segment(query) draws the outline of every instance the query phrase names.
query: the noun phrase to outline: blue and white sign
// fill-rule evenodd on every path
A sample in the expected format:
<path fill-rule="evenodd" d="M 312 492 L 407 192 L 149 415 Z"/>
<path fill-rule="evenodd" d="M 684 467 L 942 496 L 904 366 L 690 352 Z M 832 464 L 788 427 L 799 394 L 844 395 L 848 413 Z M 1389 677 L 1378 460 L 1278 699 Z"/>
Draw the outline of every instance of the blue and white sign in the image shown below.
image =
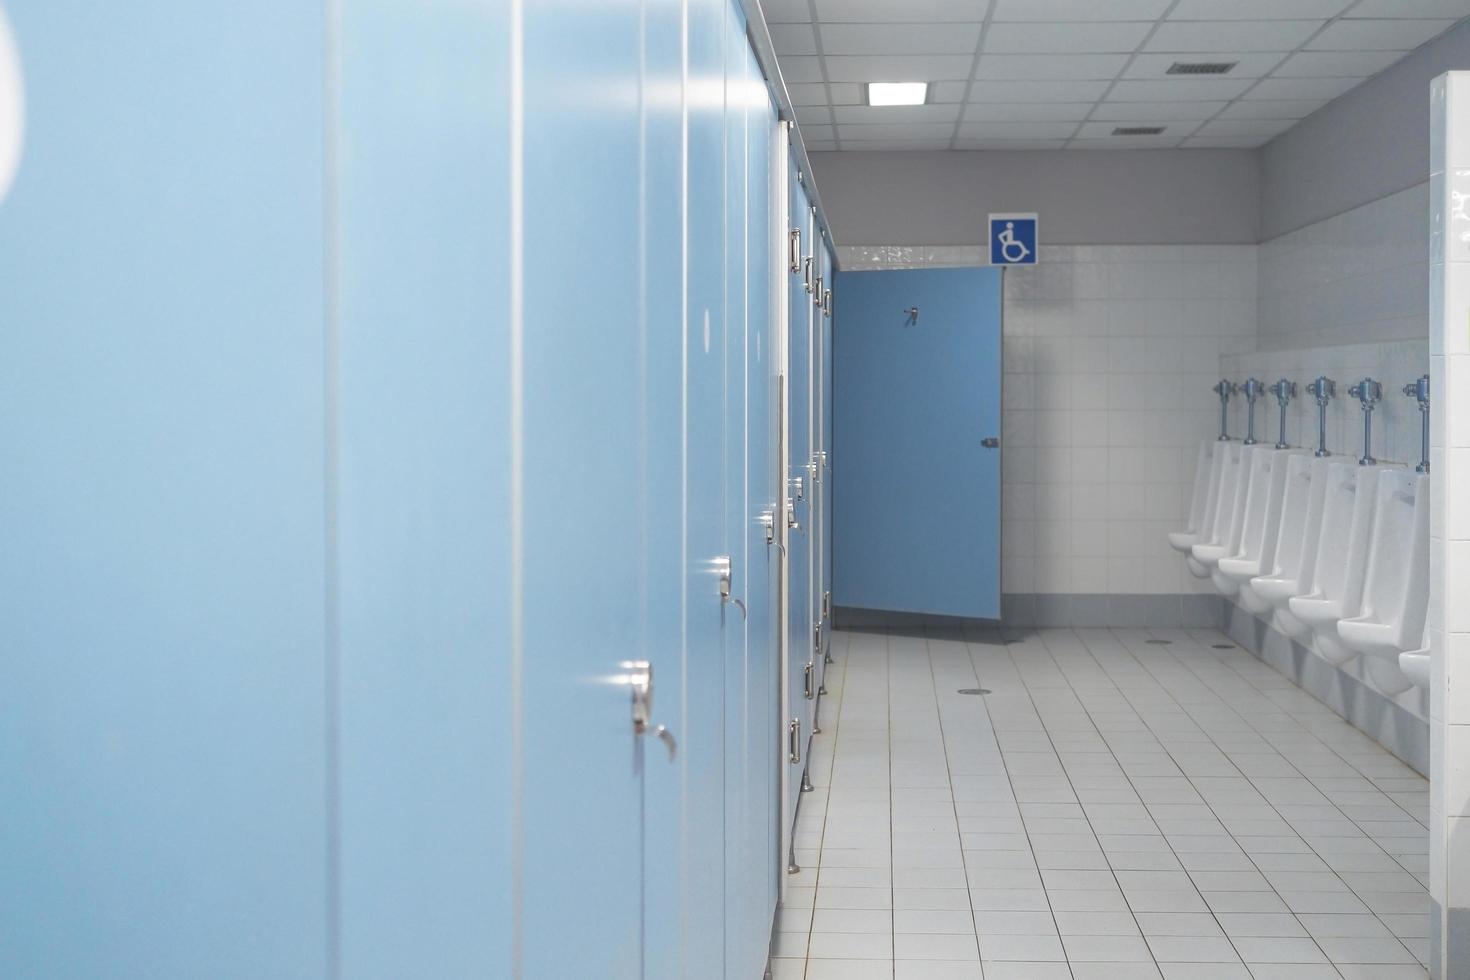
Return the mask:
<path fill-rule="evenodd" d="M 989 215 L 990 263 L 995 266 L 1012 265 L 1037 265 L 1037 245 L 1038 213 L 993 213 Z"/>

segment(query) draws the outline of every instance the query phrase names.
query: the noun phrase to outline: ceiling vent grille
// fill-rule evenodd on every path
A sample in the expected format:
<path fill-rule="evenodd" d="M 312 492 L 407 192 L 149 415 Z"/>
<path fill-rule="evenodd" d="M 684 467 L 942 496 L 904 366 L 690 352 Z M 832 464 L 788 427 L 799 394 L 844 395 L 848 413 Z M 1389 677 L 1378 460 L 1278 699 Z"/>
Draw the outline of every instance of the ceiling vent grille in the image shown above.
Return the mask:
<path fill-rule="evenodd" d="M 1199 62 L 1195 63 L 1181 62 L 1175 62 L 1167 69 L 1166 74 L 1173 75 L 1222 75 L 1227 73 L 1237 66 L 1239 62 Z"/>
<path fill-rule="evenodd" d="M 1139 126 L 1135 127 L 1117 127 L 1112 131 L 1112 135 L 1117 136 L 1148 136 L 1159 135 L 1164 132 L 1166 127 L 1160 126 Z"/>

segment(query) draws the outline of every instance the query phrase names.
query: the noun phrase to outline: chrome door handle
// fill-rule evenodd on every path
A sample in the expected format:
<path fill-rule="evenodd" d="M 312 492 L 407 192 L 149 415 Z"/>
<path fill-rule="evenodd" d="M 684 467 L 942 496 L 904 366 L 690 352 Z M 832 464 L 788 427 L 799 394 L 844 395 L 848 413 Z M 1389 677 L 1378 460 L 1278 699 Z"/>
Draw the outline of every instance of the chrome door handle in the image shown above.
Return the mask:
<path fill-rule="evenodd" d="M 814 672 L 814 662 L 808 662 L 804 668 L 804 691 L 805 699 L 810 700 L 814 699 L 814 693 L 812 684 Z"/>
<path fill-rule="evenodd" d="M 981 443 L 982 447 L 992 449 L 1000 447 L 1000 441 L 998 437 L 991 436 L 982 438 Z"/>
<path fill-rule="evenodd" d="M 645 660 L 623 661 L 621 665 L 628 673 L 624 676 L 631 690 L 632 704 L 632 718 L 634 733 L 640 736 L 648 733 L 653 700 L 653 669 L 651 663 Z M 657 725 L 651 732 L 667 747 L 669 761 L 674 761 L 677 749 L 677 739 L 665 725 Z"/>
<path fill-rule="evenodd" d="M 787 525 L 789 529 L 800 531 L 801 529 L 796 517 L 795 503 L 789 496 L 786 501 L 787 515 Z"/>
<path fill-rule="evenodd" d="M 792 477 L 793 488 L 795 492 L 795 499 L 799 501 L 804 499 L 805 489 L 805 482 L 802 476 Z"/>
<path fill-rule="evenodd" d="M 800 731 L 801 724 L 799 719 L 792 719 L 789 724 L 788 731 L 788 751 L 789 761 L 793 764 L 799 764 L 801 760 Z"/>
<path fill-rule="evenodd" d="M 730 556 L 719 556 L 713 560 L 713 567 L 717 574 L 719 583 L 719 593 L 722 600 L 728 600 L 731 596 L 732 574 L 733 576 L 732 560 Z"/>

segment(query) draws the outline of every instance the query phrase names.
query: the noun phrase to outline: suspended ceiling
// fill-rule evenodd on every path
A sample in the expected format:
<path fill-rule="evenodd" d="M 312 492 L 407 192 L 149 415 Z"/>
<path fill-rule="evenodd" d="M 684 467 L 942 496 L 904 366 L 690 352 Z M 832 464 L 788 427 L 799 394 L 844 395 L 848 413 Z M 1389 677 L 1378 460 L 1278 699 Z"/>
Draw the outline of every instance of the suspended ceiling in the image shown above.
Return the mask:
<path fill-rule="evenodd" d="M 1470 0 L 762 0 L 770 30 L 809 150 L 1039 149 L 1257 147 L 1469 16 Z M 862 83 L 874 81 L 931 81 L 928 105 L 874 108 L 862 104 Z M 1175 62 L 1236 62 L 1226 75 L 1198 77 L 1165 74 Z M 1160 135 L 1114 136 L 1115 128 L 1160 127 Z"/>

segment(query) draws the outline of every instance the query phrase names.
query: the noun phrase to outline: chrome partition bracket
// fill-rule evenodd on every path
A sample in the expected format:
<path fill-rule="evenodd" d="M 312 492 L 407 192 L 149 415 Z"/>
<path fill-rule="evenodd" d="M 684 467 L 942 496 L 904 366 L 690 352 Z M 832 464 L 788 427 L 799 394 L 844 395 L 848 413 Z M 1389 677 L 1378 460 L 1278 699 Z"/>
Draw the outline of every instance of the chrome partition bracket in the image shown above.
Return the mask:
<path fill-rule="evenodd" d="M 1239 387 L 1233 382 L 1223 379 L 1210 389 L 1220 398 L 1220 433 L 1217 441 L 1230 441 L 1227 431 L 1228 409 L 1228 402 L 1231 396 L 1237 393 Z"/>
<path fill-rule="evenodd" d="M 1416 398 L 1421 416 L 1421 460 L 1416 466 L 1416 472 L 1428 473 L 1430 468 L 1430 376 L 1426 374 L 1403 387 L 1403 394 Z"/>
<path fill-rule="evenodd" d="M 1297 395 L 1297 383 L 1281 377 L 1270 389 L 1277 399 L 1279 407 L 1279 437 L 1275 448 L 1279 450 L 1289 448 L 1286 439 L 1286 417 L 1287 407 L 1291 399 Z"/>
<path fill-rule="evenodd" d="M 1306 386 L 1307 393 L 1313 396 L 1318 408 L 1318 445 L 1313 454 L 1317 457 L 1326 457 L 1332 455 L 1326 446 L 1326 420 L 1327 406 L 1336 393 L 1335 381 L 1324 376 L 1320 376 Z"/>
<path fill-rule="evenodd" d="M 1239 387 L 1241 392 L 1245 397 L 1247 402 L 1247 435 L 1243 441 L 1243 445 L 1255 445 L 1257 441 L 1254 435 L 1255 409 L 1255 401 L 1265 392 L 1265 387 L 1258 379 L 1251 377 Z"/>
<path fill-rule="evenodd" d="M 1382 385 L 1369 377 L 1365 377 L 1349 389 L 1349 393 L 1360 401 L 1364 417 L 1364 445 L 1363 454 L 1358 461 L 1361 466 L 1374 465 L 1377 461 L 1372 455 L 1372 417 L 1375 405 L 1382 399 Z"/>

